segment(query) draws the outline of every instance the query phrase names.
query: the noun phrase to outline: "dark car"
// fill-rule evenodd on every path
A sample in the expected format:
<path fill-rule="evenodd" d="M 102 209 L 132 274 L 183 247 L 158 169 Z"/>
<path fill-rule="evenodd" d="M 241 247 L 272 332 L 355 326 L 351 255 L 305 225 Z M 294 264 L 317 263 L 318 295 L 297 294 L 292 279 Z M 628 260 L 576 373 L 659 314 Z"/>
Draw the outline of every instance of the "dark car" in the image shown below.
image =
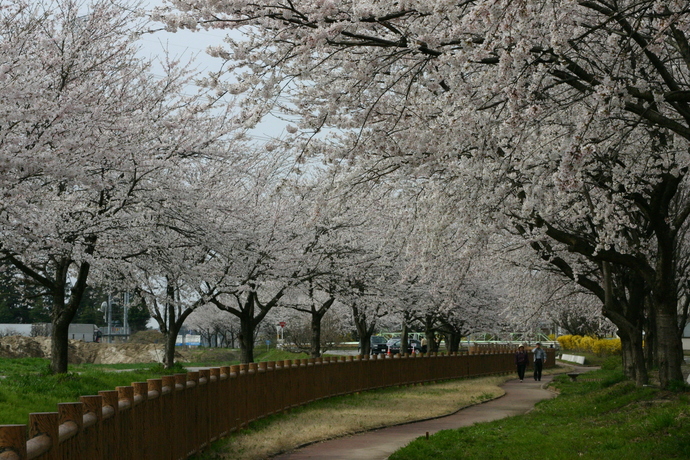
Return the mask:
<path fill-rule="evenodd" d="M 383 354 L 387 353 L 388 347 L 386 338 L 382 336 L 371 336 L 370 341 L 370 354 L 373 355 L 379 354 Z"/>
<path fill-rule="evenodd" d="M 387 347 L 391 354 L 399 354 L 401 346 L 401 338 L 394 338 L 387 341 Z M 408 342 L 407 353 L 410 354 L 414 351 L 421 352 L 421 342 L 417 340 L 413 339 L 409 339 Z"/>

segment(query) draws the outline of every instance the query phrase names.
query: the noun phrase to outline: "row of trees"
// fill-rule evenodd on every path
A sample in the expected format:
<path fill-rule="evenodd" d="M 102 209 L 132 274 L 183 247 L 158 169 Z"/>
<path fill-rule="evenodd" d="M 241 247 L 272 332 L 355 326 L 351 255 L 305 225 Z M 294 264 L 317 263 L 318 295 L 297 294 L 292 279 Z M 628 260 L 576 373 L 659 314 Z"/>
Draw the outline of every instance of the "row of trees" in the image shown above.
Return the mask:
<path fill-rule="evenodd" d="M 510 0 L 434 1 L 291 1 L 224 2 L 172 0 L 158 15 L 171 28 L 242 30 L 211 52 L 226 59 L 234 78 L 217 84 L 216 89 L 244 95 L 243 103 L 255 116 L 279 110 L 300 121 L 289 141 L 301 159 L 320 157 L 350 171 L 350 178 L 378 185 L 386 181 L 403 196 L 406 191 L 435 188 L 433 214 L 425 218 L 428 226 L 449 219 L 463 231 L 485 223 L 494 233 L 520 240 L 533 251 L 532 263 L 580 286 L 603 305 L 602 313 L 615 324 L 622 339 L 626 372 L 640 384 L 646 383 L 649 364 L 658 366 L 662 386 L 681 379 L 682 353 L 680 335 L 687 316 L 687 233 L 690 204 L 687 198 L 688 145 L 689 133 L 690 12 L 685 2 L 649 0 L 515 1 Z M 411 242 L 420 254 L 424 244 Z"/>
<path fill-rule="evenodd" d="M 167 337 L 165 363 L 173 364 L 176 333 L 197 310 L 210 307 L 236 318 L 243 362 L 252 362 L 256 330 L 282 306 L 309 317 L 312 355 L 319 356 L 323 318 L 337 309 L 356 331 L 366 353 L 371 335 L 381 327 L 406 330 L 411 325 L 444 334 L 452 352 L 462 337 L 476 331 L 529 330 L 555 320 L 574 328 L 594 327 L 601 312 L 615 324 L 622 339 L 627 373 L 639 383 L 646 383 L 648 365 L 659 365 L 662 386 L 680 378 L 680 333 L 687 312 L 685 230 L 690 206 L 685 199 L 687 152 L 685 95 L 687 11 L 651 0 L 620 3 L 486 0 L 454 4 L 440 1 L 308 2 L 173 1 L 154 15 L 169 27 L 241 28 L 243 33 L 210 50 L 231 74 L 214 73 L 201 80 L 175 59 L 163 60 L 164 76 L 152 76 L 152 64 L 136 55 L 136 39 L 149 28 L 142 11 L 125 0 L 17 2 L 0 11 L 0 95 L 0 263 L 17 271 L 16 280 L 32 283 L 50 297 L 53 328 L 52 369 L 59 373 L 67 370 L 67 331 L 90 285 L 135 292 Z M 263 146 L 253 143 L 245 131 L 276 110 L 292 117 L 284 135 Z"/>

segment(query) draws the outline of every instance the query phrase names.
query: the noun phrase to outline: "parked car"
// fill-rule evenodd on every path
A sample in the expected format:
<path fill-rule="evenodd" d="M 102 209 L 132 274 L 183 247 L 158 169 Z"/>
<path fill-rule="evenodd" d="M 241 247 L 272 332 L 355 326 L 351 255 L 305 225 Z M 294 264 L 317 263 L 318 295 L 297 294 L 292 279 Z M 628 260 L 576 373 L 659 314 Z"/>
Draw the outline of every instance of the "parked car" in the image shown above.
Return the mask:
<path fill-rule="evenodd" d="M 387 341 L 387 347 L 391 354 L 396 354 L 400 353 L 401 343 L 401 338 L 393 338 Z M 410 354 L 415 350 L 417 352 L 421 352 L 421 342 L 417 340 L 413 339 L 409 339 L 408 342 L 407 353 Z"/>
<path fill-rule="evenodd" d="M 370 354 L 373 355 L 380 354 L 386 354 L 388 349 L 387 345 L 387 341 L 385 337 L 381 336 L 371 336 L 370 341 Z"/>

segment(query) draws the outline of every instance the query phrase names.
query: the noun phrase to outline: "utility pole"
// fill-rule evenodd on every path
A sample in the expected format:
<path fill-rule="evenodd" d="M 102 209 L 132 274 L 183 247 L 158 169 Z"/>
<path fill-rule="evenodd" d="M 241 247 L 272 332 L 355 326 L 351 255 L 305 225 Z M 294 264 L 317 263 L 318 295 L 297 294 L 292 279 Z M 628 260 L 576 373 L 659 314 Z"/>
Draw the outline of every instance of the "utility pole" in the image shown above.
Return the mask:
<path fill-rule="evenodd" d="M 123 295 L 123 322 L 124 334 L 127 340 L 129 336 L 128 313 L 130 302 L 130 296 L 128 291 L 125 291 Z"/>

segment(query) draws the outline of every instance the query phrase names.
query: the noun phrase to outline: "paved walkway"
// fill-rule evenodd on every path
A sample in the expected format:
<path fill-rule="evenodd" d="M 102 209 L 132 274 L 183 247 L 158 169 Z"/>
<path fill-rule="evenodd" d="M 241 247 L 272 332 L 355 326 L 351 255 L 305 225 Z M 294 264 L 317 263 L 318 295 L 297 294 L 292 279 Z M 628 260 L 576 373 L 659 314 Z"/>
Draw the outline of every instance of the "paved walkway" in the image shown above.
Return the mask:
<path fill-rule="evenodd" d="M 463 409 L 451 415 L 435 419 L 380 429 L 337 439 L 312 444 L 292 452 L 273 457 L 274 460 L 291 460 L 312 459 L 335 460 L 383 460 L 396 451 L 418 437 L 446 429 L 452 429 L 526 413 L 530 411 L 538 401 L 555 397 L 554 393 L 545 388 L 551 381 L 553 376 L 544 376 L 540 382 L 534 381 L 528 371 L 525 381 L 511 380 L 502 385 L 506 393 L 503 397 Z M 585 372 L 590 369 L 577 367 L 578 371 Z"/>

